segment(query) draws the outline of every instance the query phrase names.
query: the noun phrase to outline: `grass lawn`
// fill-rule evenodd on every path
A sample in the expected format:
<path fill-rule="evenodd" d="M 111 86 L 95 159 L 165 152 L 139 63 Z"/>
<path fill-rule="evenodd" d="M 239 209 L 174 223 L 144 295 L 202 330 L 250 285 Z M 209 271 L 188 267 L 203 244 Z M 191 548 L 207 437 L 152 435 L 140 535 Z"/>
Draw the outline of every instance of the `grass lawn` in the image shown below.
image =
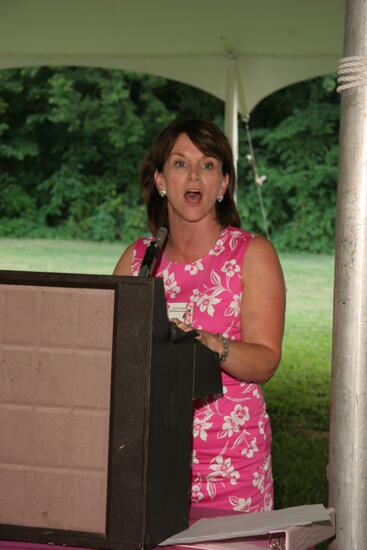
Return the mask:
<path fill-rule="evenodd" d="M 287 287 L 287 307 L 286 326 L 282 359 L 281 364 L 274 378 L 264 386 L 264 392 L 272 421 L 273 435 L 273 462 L 275 485 L 275 503 L 278 508 L 292 505 L 321 502 L 327 504 L 327 486 L 326 469 L 328 458 L 328 452 L 331 358 L 332 306 L 333 278 L 333 257 L 304 254 L 286 254 L 281 256 Z"/>
<path fill-rule="evenodd" d="M 64 241 L 52 240 L 0 239 L 0 270 L 18 270 L 41 271 L 68 273 L 78 273 L 111 274 L 125 247 L 119 243 L 99 243 L 84 241 Z"/>
<path fill-rule="evenodd" d="M 275 504 L 277 508 L 301 504 L 322 502 L 327 505 L 327 490 L 326 467 L 328 458 L 329 402 L 331 351 L 331 334 L 333 267 L 333 257 L 327 256 L 295 253 L 281 255 L 287 289 L 287 314 L 283 356 L 281 364 L 275 377 L 263 387 L 272 422 L 273 434 L 273 465 L 275 484 Z M 0 269 L 110 274 L 124 247 L 120 244 L 64 241 L 0 239 Z"/>

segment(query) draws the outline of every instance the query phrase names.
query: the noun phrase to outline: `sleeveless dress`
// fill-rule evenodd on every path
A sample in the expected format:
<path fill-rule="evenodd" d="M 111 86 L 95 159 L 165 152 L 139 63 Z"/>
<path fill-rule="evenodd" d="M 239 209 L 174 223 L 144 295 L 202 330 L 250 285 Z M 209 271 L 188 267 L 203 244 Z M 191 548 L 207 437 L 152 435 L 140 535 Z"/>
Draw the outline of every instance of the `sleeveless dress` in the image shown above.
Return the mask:
<path fill-rule="evenodd" d="M 270 423 L 261 389 L 257 384 L 241 382 L 222 371 L 223 397 L 197 401 L 194 404 L 191 496 L 192 508 L 211 509 L 226 512 L 255 512 L 271 510 L 273 506 L 273 489 L 271 465 L 271 436 Z M 240 340 L 240 307 L 242 296 L 241 272 L 244 256 L 253 235 L 241 229 L 227 227 L 221 233 L 215 245 L 206 256 L 190 264 L 182 264 L 169 261 L 162 255 L 154 275 L 163 278 L 169 317 L 177 317 L 196 328 L 222 334 L 231 340 Z M 137 275 L 146 249 L 152 237 L 135 241 L 131 270 L 132 275 Z"/>

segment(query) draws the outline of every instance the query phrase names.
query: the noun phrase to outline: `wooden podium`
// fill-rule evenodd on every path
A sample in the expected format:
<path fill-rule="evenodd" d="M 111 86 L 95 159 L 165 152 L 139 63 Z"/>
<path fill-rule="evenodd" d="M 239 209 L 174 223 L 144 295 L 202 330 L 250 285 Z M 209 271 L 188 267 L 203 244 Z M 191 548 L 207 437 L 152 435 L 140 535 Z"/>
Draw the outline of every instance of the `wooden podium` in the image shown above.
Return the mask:
<path fill-rule="evenodd" d="M 217 356 L 194 339 L 171 341 L 162 280 L 125 277 L 71 275 L 1 271 L 0 279 L 0 539 L 38 542 L 95 548 L 132 549 L 152 546 L 187 527 L 190 486 L 192 399 L 221 393 L 221 377 Z"/>

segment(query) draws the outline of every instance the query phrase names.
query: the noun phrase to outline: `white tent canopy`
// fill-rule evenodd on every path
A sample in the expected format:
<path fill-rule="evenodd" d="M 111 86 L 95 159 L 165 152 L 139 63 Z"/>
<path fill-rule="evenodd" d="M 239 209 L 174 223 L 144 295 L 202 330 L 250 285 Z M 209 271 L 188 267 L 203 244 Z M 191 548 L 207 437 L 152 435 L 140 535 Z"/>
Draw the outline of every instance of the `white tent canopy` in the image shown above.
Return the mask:
<path fill-rule="evenodd" d="M 46 65 L 72 65 L 116 68 L 158 75 L 195 86 L 225 100 L 228 96 L 226 60 L 232 55 L 236 60 L 235 76 L 238 80 L 238 110 L 244 114 L 250 112 L 259 101 L 276 90 L 301 80 L 336 71 L 343 43 L 344 0 L 117 0 L 0 0 L 0 68 Z"/>

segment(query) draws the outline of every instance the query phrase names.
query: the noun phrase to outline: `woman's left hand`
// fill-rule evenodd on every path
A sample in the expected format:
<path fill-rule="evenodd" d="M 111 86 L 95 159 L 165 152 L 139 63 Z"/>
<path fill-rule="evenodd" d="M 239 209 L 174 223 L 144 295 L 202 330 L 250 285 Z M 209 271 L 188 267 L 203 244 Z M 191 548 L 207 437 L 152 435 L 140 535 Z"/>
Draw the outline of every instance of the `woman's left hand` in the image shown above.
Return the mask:
<path fill-rule="evenodd" d="M 204 345 L 213 351 L 221 355 L 223 352 L 223 344 L 217 335 L 207 331 L 196 329 L 199 334 L 196 338 L 198 340 Z M 193 330 L 193 327 L 184 323 L 177 318 L 172 318 L 171 321 L 175 323 L 182 331 L 187 332 Z"/>

